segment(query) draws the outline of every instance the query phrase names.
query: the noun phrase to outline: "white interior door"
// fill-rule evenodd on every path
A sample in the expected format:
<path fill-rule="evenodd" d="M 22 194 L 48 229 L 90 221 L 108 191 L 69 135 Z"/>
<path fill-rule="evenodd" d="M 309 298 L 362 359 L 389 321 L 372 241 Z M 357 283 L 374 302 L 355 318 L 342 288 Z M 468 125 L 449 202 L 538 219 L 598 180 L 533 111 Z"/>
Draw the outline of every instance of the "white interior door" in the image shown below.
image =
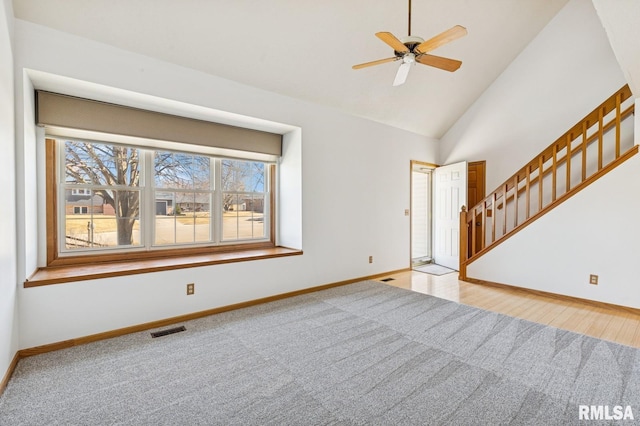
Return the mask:
<path fill-rule="evenodd" d="M 467 201 L 467 162 L 462 162 L 436 168 L 434 172 L 434 242 L 433 247 L 435 263 L 458 271 L 459 265 L 459 253 L 460 227 L 459 220 L 461 208 Z"/>

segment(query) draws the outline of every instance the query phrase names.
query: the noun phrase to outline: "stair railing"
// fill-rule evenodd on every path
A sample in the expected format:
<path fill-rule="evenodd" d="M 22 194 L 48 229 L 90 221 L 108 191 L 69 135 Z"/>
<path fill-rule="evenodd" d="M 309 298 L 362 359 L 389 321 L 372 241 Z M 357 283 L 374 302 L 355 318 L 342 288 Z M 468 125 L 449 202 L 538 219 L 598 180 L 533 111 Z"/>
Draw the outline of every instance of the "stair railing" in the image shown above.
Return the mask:
<path fill-rule="evenodd" d="M 460 279 L 466 279 L 466 266 L 550 210 L 638 152 L 638 147 L 633 145 L 633 120 L 626 120 L 633 116 L 635 104 L 629 86 L 625 85 L 580 121 L 476 205 L 467 210 L 464 206 L 460 215 Z"/>

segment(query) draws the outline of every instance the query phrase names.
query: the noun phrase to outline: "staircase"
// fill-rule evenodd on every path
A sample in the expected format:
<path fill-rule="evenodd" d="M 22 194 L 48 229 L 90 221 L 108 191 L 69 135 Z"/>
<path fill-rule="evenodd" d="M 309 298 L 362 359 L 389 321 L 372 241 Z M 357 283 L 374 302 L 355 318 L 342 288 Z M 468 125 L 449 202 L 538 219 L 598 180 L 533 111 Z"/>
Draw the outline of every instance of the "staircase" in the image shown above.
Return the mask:
<path fill-rule="evenodd" d="M 467 279 L 466 270 L 468 265 L 519 231 L 629 158 L 639 152 L 633 141 L 634 122 L 633 118 L 635 105 L 629 87 L 625 85 L 507 180 L 478 204 L 468 209 L 463 206 L 460 216 L 460 279 Z"/>

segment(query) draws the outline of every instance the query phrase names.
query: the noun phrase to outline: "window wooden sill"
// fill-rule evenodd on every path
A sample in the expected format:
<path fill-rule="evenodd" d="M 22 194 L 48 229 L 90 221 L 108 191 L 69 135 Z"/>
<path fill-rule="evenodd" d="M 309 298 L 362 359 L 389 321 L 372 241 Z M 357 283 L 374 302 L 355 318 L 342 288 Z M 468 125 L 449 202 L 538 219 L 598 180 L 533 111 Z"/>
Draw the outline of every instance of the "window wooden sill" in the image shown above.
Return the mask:
<path fill-rule="evenodd" d="M 28 279 L 24 283 L 25 288 L 71 282 L 122 276 L 179 269 L 256 260 L 298 255 L 303 254 L 301 250 L 279 247 L 207 254 L 178 257 L 149 259 L 103 263 L 40 268 Z"/>

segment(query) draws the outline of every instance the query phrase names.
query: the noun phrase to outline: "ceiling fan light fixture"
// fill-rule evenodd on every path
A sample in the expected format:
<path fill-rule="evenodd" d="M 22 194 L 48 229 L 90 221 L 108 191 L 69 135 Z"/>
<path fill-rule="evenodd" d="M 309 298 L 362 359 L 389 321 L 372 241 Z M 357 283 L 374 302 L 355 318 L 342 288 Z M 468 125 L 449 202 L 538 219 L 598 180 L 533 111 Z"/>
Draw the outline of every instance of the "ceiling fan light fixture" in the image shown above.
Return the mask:
<path fill-rule="evenodd" d="M 465 36 L 467 32 L 466 28 L 456 25 L 449 29 L 425 41 L 422 37 L 411 36 L 411 0 L 408 0 L 409 5 L 408 24 L 408 36 L 401 39 L 389 32 L 378 32 L 374 35 L 394 50 L 394 57 L 373 61 L 352 66 L 353 69 L 359 69 L 394 61 L 401 60 L 402 62 L 397 72 L 393 85 L 396 86 L 403 84 L 406 80 L 411 65 L 417 63 L 451 72 L 455 71 L 461 66 L 462 62 L 458 60 L 435 56 L 427 53 L 443 45 Z"/>
<path fill-rule="evenodd" d="M 416 60 L 415 54 L 411 53 L 406 53 L 402 58 L 403 65 L 404 64 L 413 64 L 417 61 Z"/>

